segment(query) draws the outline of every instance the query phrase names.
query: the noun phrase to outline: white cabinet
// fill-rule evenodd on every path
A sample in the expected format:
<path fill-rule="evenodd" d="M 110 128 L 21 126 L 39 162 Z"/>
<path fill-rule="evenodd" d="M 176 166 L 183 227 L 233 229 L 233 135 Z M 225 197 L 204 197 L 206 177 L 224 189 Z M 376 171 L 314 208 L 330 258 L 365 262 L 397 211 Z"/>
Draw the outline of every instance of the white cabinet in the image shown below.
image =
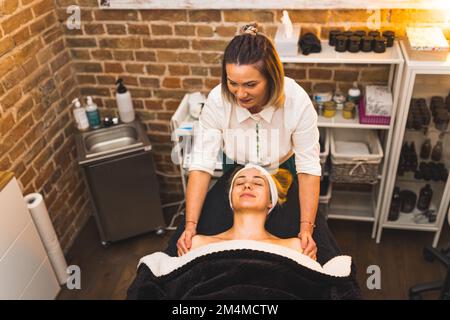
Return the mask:
<path fill-rule="evenodd" d="M 372 239 L 376 235 L 378 219 L 382 205 L 382 197 L 384 193 L 384 187 L 387 176 L 387 159 L 389 159 L 390 146 L 393 140 L 393 130 L 399 95 L 401 77 L 404 61 L 399 44 L 396 40 L 393 47 L 387 48 L 384 53 L 364 52 L 355 53 L 345 52 L 335 52 L 334 47 L 330 47 L 326 41 L 322 41 L 322 51 L 307 56 L 299 54 L 295 57 L 280 57 L 283 63 L 314 63 L 323 65 L 330 64 L 351 64 L 390 65 L 388 85 L 392 93 L 393 103 L 391 119 L 389 125 L 360 124 L 358 115 L 352 120 L 344 119 L 339 111 L 333 118 L 326 118 L 319 115 L 318 126 L 327 128 L 331 130 L 352 129 L 355 135 L 364 134 L 363 130 L 376 130 L 382 145 L 384 156 L 380 166 L 379 182 L 372 186 L 358 190 L 354 188 L 336 188 L 334 184 L 328 210 L 328 218 L 369 222 L 373 224 L 372 231 Z"/>
<path fill-rule="evenodd" d="M 54 299 L 58 293 L 60 289 L 59 285 L 45 250 L 21 192 L 16 179 L 12 178 L 0 192 L 0 299 Z"/>
<path fill-rule="evenodd" d="M 384 228 L 434 232 L 433 248 L 437 245 L 442 227 L 445 220 L 450 199 L 450 180 L 444 169 L 450 169 L 450 143 L 449 130 L 435 125 L 433 115 L 429 124 L 424 124 L 426 111 L 420 113 L 416 109 L 430 110 L 432 97 L 442 97 L 445 101 L 450 89 L 450 53 L 446 61 L 432 60 L 418 60 L 412 59 L 405 42 L 401 42 L 401 48 L 405 58 L 405 69 L 402 80 L 401 95 L 394 132 L 395 138 L 391 146 L 391 151 L 382 207 L 376 241 L 380 242 Z M 429 139 L 432 150 L 440 140 L 444 149 L 440 160 L 432 159 L 426 152 L 428 148 L 424 147 L 422 155 L 421 151 L 423 144 Z M 418 204 L 420 193 L 427 183 L 431 186 L 432 193 L 431 202 L 428 208 Z M 392 200 L 396 186 L 400 192 L 405 191 L 400 200 Z M 417 159 L 416 170 L 411 146 L 413 142 Z M 407 198 L 411 198 L 411 203 L 403 203 Z M 416 197 L 415 206 L 411 205 L 414 199 L 413 192 Z M 398 203 L 403 204 L 399 213 Z M 423 99 L 419 103 L 417 99 Z"/>

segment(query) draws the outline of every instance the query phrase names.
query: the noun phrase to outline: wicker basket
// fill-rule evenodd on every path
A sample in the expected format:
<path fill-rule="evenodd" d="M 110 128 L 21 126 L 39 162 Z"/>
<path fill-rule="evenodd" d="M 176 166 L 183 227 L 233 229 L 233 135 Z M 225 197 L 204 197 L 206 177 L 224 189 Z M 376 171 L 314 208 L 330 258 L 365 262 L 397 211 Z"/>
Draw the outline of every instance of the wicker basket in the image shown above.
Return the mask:
<path fill-rule="evenodd" d="M 375 132 L 371 130 L 361 130 L 361 133 L 356 134 L 354 129 L 338 129 L 332 131 L 330 140 L 331 144 L 331 171 L 330 175 L 331 181 L 339 183 L 360 183 L 375 184 L 378 182 L 379 170 L 379 165 L 383 156 L 383 151 L 379 140 Z M 370 153 L 369 155 L 355 154 L 341 154 L 336 151 L 336 141 L 347 142 L 362 142 L 368 145 Z"/>
<path fill-rule="evenodd" d="M 320 162 L 322 171 L 322 175 L 323 175 L 327 172 L 328 172 L 327 160 L 330 152 L 330 137 L 329 130 L 326 128 L 321 127 L 319 128 L 320 136 L 324 138 L 324 151 L 320 153 Z"/>

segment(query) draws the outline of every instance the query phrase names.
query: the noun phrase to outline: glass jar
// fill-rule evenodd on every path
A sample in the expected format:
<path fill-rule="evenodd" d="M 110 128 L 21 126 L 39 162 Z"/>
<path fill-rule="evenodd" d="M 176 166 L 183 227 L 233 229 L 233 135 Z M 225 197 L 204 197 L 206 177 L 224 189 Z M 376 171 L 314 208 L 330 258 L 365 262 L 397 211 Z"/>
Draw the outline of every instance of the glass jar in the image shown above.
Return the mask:
<path fill-rule="evenodd" d="M 323 116 L 329 118 L 331 118 L 335 116 L 336 112 L 336 105 L 334 101 L 328 101 L 323 104 Z"/>
<path fill-rule="evenodd" d="M 343 118 L 348 119 L 354 119 L 355 117 L 355 103 L 351 101 L 349 101 L 345 103 L 344 106 L 342 116 L 343 114 Z"/>
<path fill-rule="evenodd" d="M 347 50 L 348 42 L 348 37 L 343 35 L 340 35 L 336 37 L 335 51 L 340 52 L 344 52 Z"/>
<path fill-rule="evenodd" d="M 375 43 L 373 49 L 374 52 L 377 53 L 381 53 L 385 52 L 386 48 L 386 42 L 387 42 L 385 37 L 375 37 Z"/>
<path fill-rule="evenodd" d="M 361 37 L 354 35 L 356 36 L 353 36 L 349 37 L 348 47 L 348 51 L 354 53 L 355 53 L 360 51 L 361 43 Z"/>
<path fill-rule="evenodd" d="M 387 30 L 382 33 L 382 34 L 387 40 L 386 47 L 392 47 L 394 43 L 395 36 L 395 32 L 393 31 Z"/>
<path fill-rule="evenodd" d="M 361 51 L 365 52 L 369 52 L 372 51 L 373 47 L 374 39 L 372 36 L 363 36 L 361 42 Z"/>
<path fill-rule="evenodd" d="M 329 33 L 329 45 L 331 46 L 335 46 L 336 42 L 336 37 L 340 35 L 341 35 L 341 31 L 339 30 L 331 30 Z"/>

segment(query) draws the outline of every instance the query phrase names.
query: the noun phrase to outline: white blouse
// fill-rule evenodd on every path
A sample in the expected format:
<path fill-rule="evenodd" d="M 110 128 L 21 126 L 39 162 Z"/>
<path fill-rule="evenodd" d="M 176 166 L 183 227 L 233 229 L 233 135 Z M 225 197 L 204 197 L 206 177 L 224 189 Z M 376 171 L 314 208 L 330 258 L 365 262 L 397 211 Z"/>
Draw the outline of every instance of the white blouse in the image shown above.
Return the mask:
<path fill-rule="evenodd" d="M 266 106 L 262 111 L 256 114 L 252 114 L 246 109 L 237 105 L 231 104 L 222 99 L 220 84 L 211 90 L 200 116 L 198 124 L 194 128 L 194 141 L 191 164 L 189 170 L 201 170 L 213 174 L 218 154 L 221 148 L 228 158 L 242 165 L 250 162 L 258 164 L 271 171 L 295 153 L 296 173 L 305 173 L 317 176 L 321 176 L 319 133 L 317 125 L 317 114 L 307 93 L 293 79 L 285 77 L 285 103 L 283 107 Z"/>

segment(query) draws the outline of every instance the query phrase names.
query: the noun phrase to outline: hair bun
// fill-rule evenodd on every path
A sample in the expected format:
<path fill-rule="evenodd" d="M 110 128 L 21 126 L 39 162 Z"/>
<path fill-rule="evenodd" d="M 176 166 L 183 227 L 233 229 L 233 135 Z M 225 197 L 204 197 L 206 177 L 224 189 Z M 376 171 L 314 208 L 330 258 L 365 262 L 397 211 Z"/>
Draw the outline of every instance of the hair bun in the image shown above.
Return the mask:
<path fill-rule="evenodd" d="M 249 34 L 254 35 L 256 36 L 258 32 L 258 26 L 256 22 L 254 23 L 248 24 L 243 26 L 240 30 L 240 34 Z"/>

